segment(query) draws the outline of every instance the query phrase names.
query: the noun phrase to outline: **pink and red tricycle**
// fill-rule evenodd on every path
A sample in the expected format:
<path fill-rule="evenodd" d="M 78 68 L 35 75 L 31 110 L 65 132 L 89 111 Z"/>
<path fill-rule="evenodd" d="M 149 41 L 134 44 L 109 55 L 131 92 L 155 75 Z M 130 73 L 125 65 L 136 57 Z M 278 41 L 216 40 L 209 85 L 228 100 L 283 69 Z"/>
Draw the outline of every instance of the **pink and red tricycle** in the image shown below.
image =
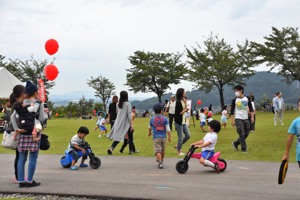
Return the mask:
<path fill-rule="evenodd" d="M 184 173 L 188 170 L 189 166 L 188 163 L 190 159 L 190 158 L 194 158 L 199 160 L 201 157 L 201 153 L 194 153 L 197 148 L 196 148 L 193 144 L 189 150 L 189 151 L 186 155 L 183 160 L 178 161 L 176 165 L 176 169 L 179 173 L 183 174 Z M 220 172 L 224 172 L 226 170 L 227 166 L 227 164 L 225 160 L 221 158 L 219 158 L 221 153 L 220 152 L 216 152 L 213 156 L 213 157 L 209 159 L 210 161 L 214 163 L 218 162 L 219 167 L 220 171 Z"/>

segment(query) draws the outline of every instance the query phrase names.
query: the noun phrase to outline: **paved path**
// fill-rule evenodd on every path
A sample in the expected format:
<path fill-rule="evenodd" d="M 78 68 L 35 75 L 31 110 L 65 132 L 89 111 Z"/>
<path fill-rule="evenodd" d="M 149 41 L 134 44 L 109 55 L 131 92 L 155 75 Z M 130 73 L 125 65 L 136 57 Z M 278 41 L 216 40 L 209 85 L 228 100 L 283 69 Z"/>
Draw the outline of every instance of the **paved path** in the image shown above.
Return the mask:
<path fill-rule="evenodd" d="M 76 171 L 62 168 L 59 163 L 61 155 L 40 155 L 39 157 L 37 170 L 35 175 L 35 179 L 41 181 L 42 185 L 34 188 L 18 188 L 18 185 L 12 183 L 13 173 L 13 165 L 14 155 L 0 154 L 0 192 L 51 194 L 58 194 L 63 195 L 67 194 L 99 197 L 112 197 L 109 199 L 166 199 L 170 200 L 195 199 L 199 199 L 262 200 L 270 199 L 275 200 L 292 200 L 300 199 L 300 172 L 296 163 L 290 163 L 285 183 L 282 186 L 277 184 L 277 176 L 280 163 L 244 161 L 227 161 L 228 165 L 228 169 L 223 173 L 217 174 L 209 168 L 205 168 L 199 165 L 197 160 L 191 159 L 189 169 L 186 174 L 178 174 L 175 168 L 176 163 L 179 159 L 173 158 L 165 159 L 165 169 L 158 169 L 153 158 L 130 156 L 126 157 L 110 156 L 101 156 L 102 166 L 96 170 L 89 168 L 81 168 Z"/>

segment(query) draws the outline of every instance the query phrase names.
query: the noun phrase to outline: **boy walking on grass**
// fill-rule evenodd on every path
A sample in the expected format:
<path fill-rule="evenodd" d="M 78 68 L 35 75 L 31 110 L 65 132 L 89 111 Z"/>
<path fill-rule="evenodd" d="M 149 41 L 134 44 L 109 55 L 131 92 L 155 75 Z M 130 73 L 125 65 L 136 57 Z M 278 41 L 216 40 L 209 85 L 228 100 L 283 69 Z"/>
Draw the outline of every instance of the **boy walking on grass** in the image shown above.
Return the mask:
<path fill-rule="evenodd" d="M 83 139 L 89 134 L 89 131 L 87 127 L 81 126 L 78 131 L 76 135 L 73 136 L 68 146 L 69 154 L 71 154 L 73 158 L 70 170 L 76 170 L 78 169 L 76 165 L 75 167 L 75 163 L 77 162 L 79 156 L 77 152 L 77 151 L 81 151 L 83 155 L 84 154 L 86 153 L 86 150 L 80 146 L 84 143 Z M 89 165 L 85 164 L 84 165 L 84 161 L 87 159 L 87 155 L 84 155 L 81 160 L 80 168 L 81 167 L 86 167 Z"/>
<path fill-rule="evenodd" d="M 154 135 L 153 136 L 154 151 L 156 158 L 157 163 L 158 161 L 158 168 L 162 169 L 163 167 L 164 169 L 163 161 L 165 153 L 166 135 L 168 135 L 168 141 L 171 142 L 170 129 L 168 120 L 163 114 L 163 105 L 159 103 L 158 103 L 153 106 L 153 109 L 156 115 L 154 116 L 150 119 L 149 128 L 149 132 L 148 136 Z"/>

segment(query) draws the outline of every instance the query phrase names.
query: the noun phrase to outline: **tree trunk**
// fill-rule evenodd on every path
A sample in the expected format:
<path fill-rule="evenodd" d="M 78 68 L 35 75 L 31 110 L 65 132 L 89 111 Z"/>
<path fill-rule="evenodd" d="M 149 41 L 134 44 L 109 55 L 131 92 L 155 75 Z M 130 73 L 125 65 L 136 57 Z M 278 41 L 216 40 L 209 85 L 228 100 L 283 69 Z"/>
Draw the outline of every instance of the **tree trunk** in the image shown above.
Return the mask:
<path fill-rule="evenodd" d="M 159 102 L 160 103 L 162 103 L 162 99 L 161 101 L 162 95 L 161 94 L 157 94 Z"/>
<path fill-rule="evenodd" d="M 222 110 L 223 110 L 224 104 L 224 99 L 223 86 L 221 86 L 219 90 L 220 99 L 221 109 Z"/>

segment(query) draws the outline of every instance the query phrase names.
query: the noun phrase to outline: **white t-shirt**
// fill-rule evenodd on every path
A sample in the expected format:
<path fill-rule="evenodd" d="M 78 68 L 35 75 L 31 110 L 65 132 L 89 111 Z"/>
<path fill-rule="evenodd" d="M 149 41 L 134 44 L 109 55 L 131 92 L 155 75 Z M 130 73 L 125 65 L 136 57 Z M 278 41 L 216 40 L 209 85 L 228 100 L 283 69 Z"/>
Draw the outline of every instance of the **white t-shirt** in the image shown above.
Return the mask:
<path fill-rule="evenodd" d="M 73 136 L 68 146 L 68 150 L 73 150 L 75 149 L 71 147 L 71 143 L 73 146 L 74 144 L 79 145 L 83 143 L 83 139 L 80 139 L 77 134 Z"/>
<path fill-rule="evenodd" d="M 227 110 L 223 110 L 222 112 L 222 116 L 228 117 L 227 116 Z"/>
<path fill-rule="evenodd" d="M 201 123 L 202 122 L 206 122 L 206 117 L 204 113 L 200 113 L 199 115 Z"/>
<path fill-rule="evenodd" d="M 100 124 L 101 126 L 105 126 L 106 124 L 106 122 L 105 118 L 103 118 L 100 120 Z"/>
<path fill-rule="evenodd" d="M 215 146 L 217 142 L 217 133 L 213 132 L 210 132 L 206 134 L 203 139 L 204 141 L 204 143 L 210 142 L 212 144 L 210 145 L 202 148 L 202 151 L 209 150 L 214 150 Z"/>
<path fill-rule="evenodd" d="M 167 106 L 169 109 L 168 113 L 171 114 L 175 114 L 175 111 L 176 101 L 172 102 L 171 100 L 170 103 L 169 101 Z"/>
<path fill-rule="evenodd" d="M 242 120 L 248 119 L 248 107 L 249 99 L 245 96 L 242 98 L 236 98 L 235 103 L 235 118 L 238 119 L 244 119 Z"/>
<path fill-rule="evenodd" d="M 278 98 L 278 109 L 282 109 L 283 105 L 282 107 L 282 102 L 281 98 Z"/>

